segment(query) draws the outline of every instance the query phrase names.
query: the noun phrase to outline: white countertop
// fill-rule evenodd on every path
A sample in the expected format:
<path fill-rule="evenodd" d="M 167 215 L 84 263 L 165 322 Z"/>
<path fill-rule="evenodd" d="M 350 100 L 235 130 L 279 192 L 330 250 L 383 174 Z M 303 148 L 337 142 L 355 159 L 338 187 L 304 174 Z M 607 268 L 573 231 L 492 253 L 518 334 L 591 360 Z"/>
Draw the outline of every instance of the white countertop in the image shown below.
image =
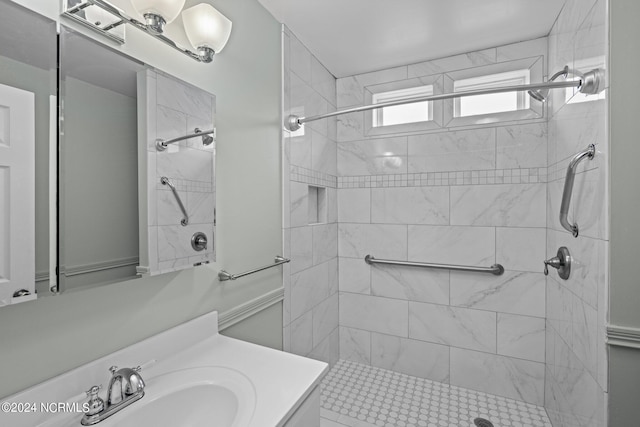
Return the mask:
<path fill-rule="evenodd" d="M 256 391 L 256 405 L 253 418 L 245 427 L 281 427 L 322 378 L 329 366 L 325 363 L 219 335 L 217 329 L 217 312 L 212 312 L 61 375 L 1 400 L 13 403 L 35 403 L 39 410 L 40 403 L 87 401 L 80 394 L 94 385 L 109 383 L 109 366 L 130 367 L 138 365 L 150 365 L 141 372 L 143 379 L 148 380 L 162 374 L 180 369 L 213 366 L 219 366 L 237 370 L 250 379 Z M 15 427 L 40 426 L 44 427 L 80 425 L 81 413 L 46 414 L 38 410 L 31 413 L 12 413 L 0 412 L 0 424 Z M 104 398 L 104 390 L 100 393 Z"/>

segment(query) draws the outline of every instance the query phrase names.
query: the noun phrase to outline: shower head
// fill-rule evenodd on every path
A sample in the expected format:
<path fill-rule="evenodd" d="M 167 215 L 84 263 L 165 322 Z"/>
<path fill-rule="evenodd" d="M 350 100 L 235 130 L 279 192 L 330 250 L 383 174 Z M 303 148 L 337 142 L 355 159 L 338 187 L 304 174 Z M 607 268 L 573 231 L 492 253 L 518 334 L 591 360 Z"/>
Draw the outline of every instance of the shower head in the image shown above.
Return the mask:
<path fill-rule="evenodd" d="M 545 102 L 547 97 L 549 93 L 549 89 L 542 89 L 538 90 L 531 90 L 527 92 L 531 97 L 540 102 Z M 570 71 L 567 65 L 560 71 L 555 73 L 548 81 L 555 81 L 558 77 L 562 76 L 567 77 Z"/>
<path fill-rule="evenodd" d="M 203 145 L 207 146 L 211 144 L 212 144 L 213 140 L 214 140 L 212 136 L 210 135 L 203 135 L 202 137 L 202 141 Z"/>
<path fill-rule="evenodd" d="M 202 144 L 205 146 L 207 146 L 213 143 L 214 139 L 210 132 L 206 133 L 205 132 L 202 136 Z M 195 133 L 202 133 L 202 131 L 198 128 L 194 129 Z"/>

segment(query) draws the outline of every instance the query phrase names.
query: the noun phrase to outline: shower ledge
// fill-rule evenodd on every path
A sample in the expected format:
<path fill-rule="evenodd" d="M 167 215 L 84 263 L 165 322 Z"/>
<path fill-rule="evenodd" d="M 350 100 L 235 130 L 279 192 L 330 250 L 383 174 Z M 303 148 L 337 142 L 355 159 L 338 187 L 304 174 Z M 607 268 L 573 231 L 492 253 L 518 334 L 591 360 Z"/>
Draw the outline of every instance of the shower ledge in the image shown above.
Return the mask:
<path fill-rule="evenodd" d="M 317 387 L 328 369 L 328 364 L 223 336 L 218 333 L 218 312 L 212 312 L 195 319 L 65 373 L 1 400 L 15 404 L 35 403 L 35 411 L 24 413 L 0 412 L 0 425 L 10 425 L 14 427 L 59 427 L 80 426 L 82 412 L 51 411 L 56 413 L 46 413 L 41 410 L 41 402 L 47 405 L 61 403 L 82 405 L 87 399 L 83 392 L 95 385 L 105 385 L 99 395 L 106 400 L 105 391 L 109 378 L 108 368 L 112 366 L 127 367 L 142 365 L 141 375 L 146 384 L 144 397 L 95 426 L 128 425 L 127 417 L 144 406 L 158 400 L 158 394 L 171 397 L 160 385 L 172 384 L 162 382 L 164 378 L 180 378 L 184 373 L 213 372 L 223 370 L 243 376 L 248 380 L 253 391 L 249 404 L 244 405 L 247 411 L 254 410 L 252 416 L 245 413 L 238 415 L 233 422 L 232 427 L 292 427 L 319 424 L 319 393 Z M 210 400 L 194 403 L 200 405 L 211 405 Z M 162 412 L 162 404 L 154 406 Z M 242 408 L 244 403 L 240 401 L 237 407 Z M 137 420 L 134 425 L 143 427 Z"/>

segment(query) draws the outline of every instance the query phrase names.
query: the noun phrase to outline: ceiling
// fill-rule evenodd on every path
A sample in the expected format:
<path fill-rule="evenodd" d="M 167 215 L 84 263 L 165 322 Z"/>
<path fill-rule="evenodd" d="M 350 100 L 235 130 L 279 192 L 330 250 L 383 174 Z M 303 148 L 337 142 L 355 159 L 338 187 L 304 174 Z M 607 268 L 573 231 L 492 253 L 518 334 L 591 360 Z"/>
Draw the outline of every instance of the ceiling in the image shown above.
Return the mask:
<path fill-rule="evenodd" d="M 564 4 L 563 0 L 259 0 L 263 5 L 277 20 L 286 24 L 293 32 L 330 71 L 336 78 L 413 63 L 535 38 L 547 35 Z"/>

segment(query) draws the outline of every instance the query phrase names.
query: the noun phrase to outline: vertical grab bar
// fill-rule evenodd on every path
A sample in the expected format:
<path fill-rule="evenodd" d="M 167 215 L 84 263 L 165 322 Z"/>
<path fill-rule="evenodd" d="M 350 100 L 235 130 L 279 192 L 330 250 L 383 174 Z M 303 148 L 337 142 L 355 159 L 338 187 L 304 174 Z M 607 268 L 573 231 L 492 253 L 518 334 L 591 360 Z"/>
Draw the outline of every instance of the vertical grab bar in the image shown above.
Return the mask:
<path fill-rule="evenodd" d="M 575 155 L 571 160 L 567 169 L 559 217 L 561 225 L 575 237 L 578 237 L 579 232 L 578 223 L 570 224 L 567 218 L 572 194 L 575 175 L 578 164 L 585 158 L 593 159 L 595 155 L 595 144 L 590 144 L 587 149 Z"/>
<path fill-rule="evenodd" d="M 164 185 L 168 185 L 173 193 L 177 201 L 182 212 L 184 217 L 181 221 L 181 225 L 184 226 L 188 225 L 189 218 L 185 208 L 179 196 L 175 187 L 169 180 L 167 177 L 161 177 L 161 183 Z"/>

